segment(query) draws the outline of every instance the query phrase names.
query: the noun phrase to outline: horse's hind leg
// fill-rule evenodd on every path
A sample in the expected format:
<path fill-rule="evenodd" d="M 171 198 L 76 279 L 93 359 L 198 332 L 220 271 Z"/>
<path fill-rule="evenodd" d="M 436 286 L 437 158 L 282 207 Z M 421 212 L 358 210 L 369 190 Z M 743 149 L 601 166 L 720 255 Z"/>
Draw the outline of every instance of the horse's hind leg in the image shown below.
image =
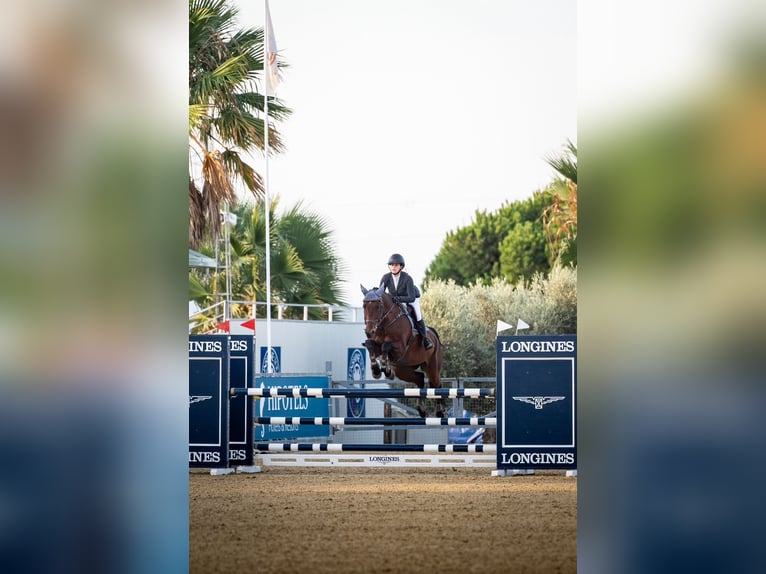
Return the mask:
<path fill-rule="evenodd" d="M 427 415 L 427 408 L 423 397 L 418 397 L 417 405 L 417 409 L 421 417 L 425 418 Z M 419 389 L 425 388 L 425 378 L 423 374 L 415 371 L 413 371 L 413 375 L 417 379 L 413 382 L 417 385 Z"/>
<path fill-rule="evenodd" d="M 441 388 L 440 373 L 440 365 L 437 364 L 433 365 L 428 365 L 427 370 L 429 385 L 430 388 Z M 435 412 L 436 416 L 442 418 L 447 417 L 447 412 L 446 403 L 443 397 L 439 397 L 436 401 Z"/>
<path fill-rule="evenodd" d="M 417 403 L 416 407 L 420 416 L 424 418 L 427 416 L 427 408 L 426 408 L 424 399 L 420 396 L 417 401 Z"/>
<path fill-rule="evenodd" d="M 396 369 L 396 376 L 401 380 L 410 383 L 415 384 L 419 389 L 423 389 L 425 384 L 425 378 L 422 372 L 417 371 L 413 368 L 408 366 L 398 366 Z M 427 411 L 424 399 L 423 397 L 418 397 L 416 407 L 420 416 L 424 418 L 427 416 Z"/>

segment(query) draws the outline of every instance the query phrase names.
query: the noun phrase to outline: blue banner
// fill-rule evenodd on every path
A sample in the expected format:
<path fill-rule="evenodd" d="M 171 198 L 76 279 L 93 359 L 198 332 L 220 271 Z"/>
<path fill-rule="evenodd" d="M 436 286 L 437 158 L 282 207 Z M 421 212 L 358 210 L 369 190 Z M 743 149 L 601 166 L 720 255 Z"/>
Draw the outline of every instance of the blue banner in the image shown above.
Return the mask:
<path fill-rule="evenodd" d="M 281 347 L 277 346 L 271 346 L 271 353 L 269 358 L 267 360 L 267 351 L 268 347 L 260 347 L 259 361 L 261 373 L 281 373 Z M 269 363 L 271 363 L 271 370 L 269 370 Z"/>
<path fill-rule="evenodd" d="M 229 378 L 229 358 L 228 335 L 190 335 L 188 339 L 189 381 L 189 467 L 224 468 L 228 466 Z"/>
<path fill-rule="evenodd" d="M 364 381 L 366 372 L 366 349 L 362 348 L 348 348 L 347 371 L 347 381 Z M 365 398 L 348 398 L 347 403 L 346 416 L 350 418 L 359 418 L 365 416 Z"/>
<path fill-rule="evenodd" d="M 255 407 L 259 417 L 329 417 L 329 399 L 285 396 L 267 397 L 257 399 Z M 304 425 L 278 424 L 276 425 L 259 425 L 255 427 L 255 436 L 258 441 L 279 440 L 303 438 L 329 437 L 331 433 L 329 425 Z M 280 377 L 256 377 L 256 388 L 331 388 L 330 376 L 282 376 Z"/>
<path fill-rule="evenodd" d="M 498 412 L 497 461 L 498 469 L 576 469 L 576 335 L 561 336 L 513 336 L 497 338 L 497 396 Z"/>

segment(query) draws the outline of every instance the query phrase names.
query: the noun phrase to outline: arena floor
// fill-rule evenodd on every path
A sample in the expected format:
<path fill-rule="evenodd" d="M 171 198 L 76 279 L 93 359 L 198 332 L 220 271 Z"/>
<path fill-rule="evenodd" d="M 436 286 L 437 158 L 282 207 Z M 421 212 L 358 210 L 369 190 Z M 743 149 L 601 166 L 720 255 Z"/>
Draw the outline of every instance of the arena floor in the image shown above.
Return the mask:
<path fill-rule="evenodd" d="M 409 574 L 432 573 L 576 573 L 577 478 L 566 477 L 564 471 L 538 471 L 533 476 L 491 477 L 491 469 L 340 468 L 336 467 L 303 468 L 267 467 L 261 473 L 212 476 L 206 471 L 190 471 L 190 573 L 206 574 L 218 572 L 271 574 L 374 573 Z"/>

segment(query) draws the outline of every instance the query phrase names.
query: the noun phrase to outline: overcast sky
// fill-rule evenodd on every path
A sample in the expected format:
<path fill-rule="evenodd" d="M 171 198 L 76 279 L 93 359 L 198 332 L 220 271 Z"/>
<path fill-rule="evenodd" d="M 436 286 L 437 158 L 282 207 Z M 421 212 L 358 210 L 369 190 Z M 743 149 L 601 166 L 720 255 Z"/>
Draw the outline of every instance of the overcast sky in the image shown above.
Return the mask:
<path fill-rule="evenodd" d="M 406 269 L 420 285 L 426 268 L 437 254 L 447 233 L 472 222 L 476 210 L 496 211 L 504 202 L 525 199 L 552 180 L 553 172 L 543 157 L 560 152 L 567 139 L 577 142 L 577 11 L 573 0 L 270 0 L 271 16 L 280 57 L 291 66 L 285 71 L 277 94 L 295 113 L 279 126 L 287 151 L 269 160 L 270 194 L 280 196 L 280 212 L 303 200 L 304 207 L 325 217 L 347 271 L 343 294 L 354 307 L 362 304 L 358 283 L 376 287 L 392 251 L 405 255 Z M 263 27 L 264 0 L 237 0 L 240 27 Z M 262 171 L 263 159 L 255 161 Z"/>

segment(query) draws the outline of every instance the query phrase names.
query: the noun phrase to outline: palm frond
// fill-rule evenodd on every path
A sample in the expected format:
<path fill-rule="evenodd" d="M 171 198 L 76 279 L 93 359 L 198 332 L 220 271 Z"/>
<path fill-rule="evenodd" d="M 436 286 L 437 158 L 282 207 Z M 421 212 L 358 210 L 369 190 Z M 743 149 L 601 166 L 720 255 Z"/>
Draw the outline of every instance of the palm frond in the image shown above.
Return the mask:
<path fill-rule="evenodd" d="M 549 155 L 545 157 L 545 161 L 564 178 L 577 184 L 577 147 L 568 139 L 565 145 L 563 154 L 555 155 Z"/>

